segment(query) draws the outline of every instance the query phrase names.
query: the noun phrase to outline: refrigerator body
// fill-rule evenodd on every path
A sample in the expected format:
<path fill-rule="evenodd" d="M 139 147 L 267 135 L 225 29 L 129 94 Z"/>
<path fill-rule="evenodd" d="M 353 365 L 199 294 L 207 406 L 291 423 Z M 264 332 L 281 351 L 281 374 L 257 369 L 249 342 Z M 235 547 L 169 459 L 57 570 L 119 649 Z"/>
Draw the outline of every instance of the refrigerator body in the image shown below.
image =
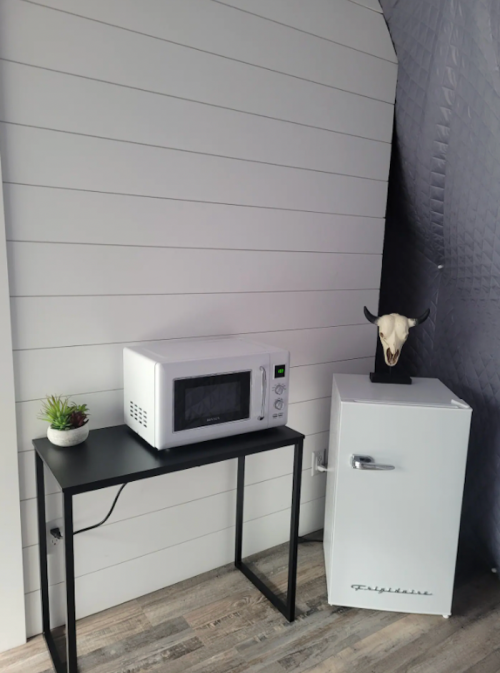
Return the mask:
<path fill-rule="evenodd" d="M 471 416 L 471 408 L 436 379 L 413 379 L 412 386 L 372 384 L 366 376 L 336 375 L 333 382 L 325 519 L 324 546 L 329 604 L 416 613 L 450 615 L 451 611 L 457 547 Z"/>

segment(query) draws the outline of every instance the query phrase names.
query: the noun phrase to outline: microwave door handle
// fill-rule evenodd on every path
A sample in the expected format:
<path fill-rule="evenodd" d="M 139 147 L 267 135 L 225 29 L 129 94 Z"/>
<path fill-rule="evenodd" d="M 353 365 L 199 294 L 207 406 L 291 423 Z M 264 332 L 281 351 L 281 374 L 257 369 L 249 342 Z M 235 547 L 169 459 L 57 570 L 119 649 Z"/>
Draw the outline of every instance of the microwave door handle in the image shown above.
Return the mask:
<path fill-rule="evenodd" d="M 260 366 L 262 387 L 261 390 L 261 413 L 258 420 L 263 420 L 265 416 L 266 405 L 267 383 L 267 374 L 265 366 Z"/>

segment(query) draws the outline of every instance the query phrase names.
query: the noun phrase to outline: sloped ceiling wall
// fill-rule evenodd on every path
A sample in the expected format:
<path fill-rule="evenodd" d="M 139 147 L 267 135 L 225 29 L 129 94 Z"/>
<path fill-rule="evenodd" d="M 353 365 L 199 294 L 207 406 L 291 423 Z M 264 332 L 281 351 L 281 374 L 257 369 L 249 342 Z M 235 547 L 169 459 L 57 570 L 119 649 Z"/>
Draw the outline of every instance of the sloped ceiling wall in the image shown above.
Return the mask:
<path fill-rule="evenodd" d="M 401 366 L 412 375 L 438 377 L 474 408 L 462 527 L 464 546 L 492 564 L 500 564 L 500 301 L 500 82 L 499 63 L 500 5 L 493 0 L 381 0 L 399 61 L 394 147 L 391 170 L 380 306 L 380 313 L 396 311 L 411 316 L 431 306 L 431 320 L 414 331 L 403 352 Z"/>

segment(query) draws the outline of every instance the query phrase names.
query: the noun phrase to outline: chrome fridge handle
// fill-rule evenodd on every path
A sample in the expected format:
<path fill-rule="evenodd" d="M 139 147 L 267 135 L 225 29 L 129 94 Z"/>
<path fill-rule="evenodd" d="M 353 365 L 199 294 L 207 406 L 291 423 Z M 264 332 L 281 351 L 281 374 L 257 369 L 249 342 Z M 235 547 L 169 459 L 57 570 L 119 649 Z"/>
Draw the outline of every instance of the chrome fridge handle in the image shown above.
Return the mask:
<path fill-rule="evenodd" d="M 369 456 L 353 455 L 351 457 L 351 466 L 353 469 L 364 470 L 381 471 L 394 470 L 396 466 L 390 465 L 386 465 L 375 463 L 373 458 Z"/>
<path fill-rule="evenodd" d="M 258 420 L 263 420 L 265 416 L 265 409 L 267 389 L 267 374 L 265 366 L 260 366 L 262 377 L 261 397 L 262 401 L 261 406 L 261 413 Z"/>

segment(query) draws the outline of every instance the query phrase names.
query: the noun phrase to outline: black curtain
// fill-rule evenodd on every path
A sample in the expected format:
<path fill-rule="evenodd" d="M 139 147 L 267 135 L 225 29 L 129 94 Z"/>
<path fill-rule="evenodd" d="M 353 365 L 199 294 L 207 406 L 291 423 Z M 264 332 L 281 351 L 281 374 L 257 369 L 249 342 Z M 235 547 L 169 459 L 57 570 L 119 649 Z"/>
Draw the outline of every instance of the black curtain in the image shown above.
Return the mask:
<path fill-rule="evenodd" d="M 399 60 L 393 152 L 390 177 L 379 314 L 395 312 L 414 317 L 430 307 L 432 316 L 424 325 L 414 328 L 402 353 L 400 368 L 411 375 L 437 377 L 474 408 L 462 523 L 462 547 L 487 563 L 500 566 L 500 86 L 500 0 L 380 0 Z M 379 353 L 377 367 L 383 366 Z"/>

